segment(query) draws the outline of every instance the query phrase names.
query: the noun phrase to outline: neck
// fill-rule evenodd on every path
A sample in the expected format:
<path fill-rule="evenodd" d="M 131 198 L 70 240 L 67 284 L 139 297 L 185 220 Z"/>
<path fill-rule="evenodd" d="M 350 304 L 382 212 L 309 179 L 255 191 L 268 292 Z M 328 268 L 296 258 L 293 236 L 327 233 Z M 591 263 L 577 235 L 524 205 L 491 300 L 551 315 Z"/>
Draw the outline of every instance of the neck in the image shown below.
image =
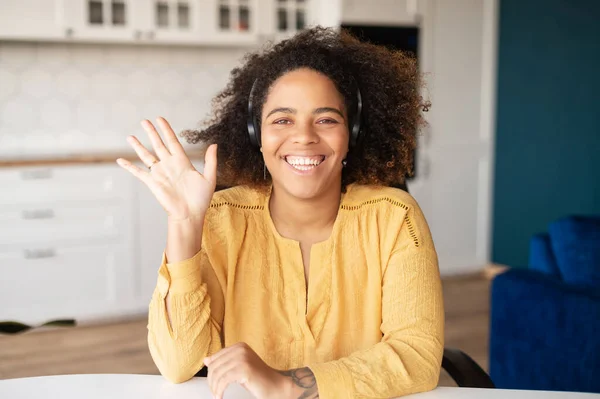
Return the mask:
<path fill-rule="evenodd" d="M 310 199 L 302 199 L 293 196 L 283 189 L 274 185 L 269 204 L 269 208 L 273 222 L 278 230 L 288 236 L 299 236 L 321 232 L 332 227 L 337 217 L 341 199 L 341 181 L 337 186 L 332 187 L 321 195 Z"/>

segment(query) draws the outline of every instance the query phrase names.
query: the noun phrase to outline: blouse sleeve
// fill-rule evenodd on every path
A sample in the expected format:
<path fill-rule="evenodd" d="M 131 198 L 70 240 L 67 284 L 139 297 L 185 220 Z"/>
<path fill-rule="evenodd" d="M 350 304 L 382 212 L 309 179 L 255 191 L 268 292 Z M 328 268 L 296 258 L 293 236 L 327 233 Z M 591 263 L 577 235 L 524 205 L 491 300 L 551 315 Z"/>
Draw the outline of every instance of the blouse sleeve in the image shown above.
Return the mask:
<path fill-rule="evenodd" d="M 434 389 L 438 383 L 444 344 L 444 312 L 442 290 L 437 257 L 429 229 L 421 211 L 416 203 L 407 211 L 393 251 L 383 272 L 382 287 L 382 340 L 371 348 L 356 352 L 344 358 L 324 363 L 309 365 L 316 378 L 320 398 L 392 398 Z"/>
<path fill-rule="evenodd" d="M 172 382 L 179 383 L 191 379 L 203 366 L 203 359 L 220 350 L 222 346 L 221 329 L 224 310 L 223 291 L 205 252 L 202 250 L 192 258 L 172 264 L 167 263 L 164 253 L 159 272 L 158 281 L 149 306 L 148 343 L 151 355 L 161 374 Z M 169 293 L 170 311 L 170 323 L 167 314 L 165 298 Z"/>

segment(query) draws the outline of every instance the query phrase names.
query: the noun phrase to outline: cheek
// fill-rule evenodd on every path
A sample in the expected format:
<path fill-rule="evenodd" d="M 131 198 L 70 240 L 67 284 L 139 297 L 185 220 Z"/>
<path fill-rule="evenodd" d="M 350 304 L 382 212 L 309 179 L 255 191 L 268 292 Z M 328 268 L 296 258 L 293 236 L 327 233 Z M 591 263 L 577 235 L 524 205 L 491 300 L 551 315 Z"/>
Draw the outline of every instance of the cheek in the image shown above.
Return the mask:
<path fill-rule="evenodd" d="M 348 150 L 349 146 L 349 140 L 348 133 L 344 130 L 340 130 L 326 135 L 323 137 L 327 144 L 334 152 L 338 156 L 345 156 Z"/>
<path fill-rule="evenodd" d="M 263 156 L 268 164 L 276 155 L 279 149 L 283 143 L 283 141 L 279 135 L 273 133 L 273 132 L 266 131 L 261 133 L 261 143 Z"/>

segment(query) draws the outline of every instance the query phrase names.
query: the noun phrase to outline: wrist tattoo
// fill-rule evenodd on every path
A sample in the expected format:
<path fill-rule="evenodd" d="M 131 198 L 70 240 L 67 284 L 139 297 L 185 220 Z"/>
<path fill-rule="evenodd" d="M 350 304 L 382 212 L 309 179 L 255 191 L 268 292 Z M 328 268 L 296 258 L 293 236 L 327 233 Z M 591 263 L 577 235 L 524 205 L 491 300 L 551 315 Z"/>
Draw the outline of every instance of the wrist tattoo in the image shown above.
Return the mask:
<path fill-rule="evenodd" d="M 294 385 L 302 389 L 303 391 L 297 399 L 319 399 L 318 389 L 315 377 L 312 371 L 307 367 L 302 368 L 283 371 L 278 372 L 283 375 L 291 378 Z"/>

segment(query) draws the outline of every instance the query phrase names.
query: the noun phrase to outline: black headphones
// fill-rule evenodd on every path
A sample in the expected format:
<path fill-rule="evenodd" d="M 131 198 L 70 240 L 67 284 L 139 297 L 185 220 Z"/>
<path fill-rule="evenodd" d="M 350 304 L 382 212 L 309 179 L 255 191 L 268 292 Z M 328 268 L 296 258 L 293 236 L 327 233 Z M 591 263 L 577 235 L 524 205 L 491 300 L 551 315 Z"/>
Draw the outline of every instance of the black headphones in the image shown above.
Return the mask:
<path fill-rule="evenodd" d="M 249 95 L 248 106 L 248 116 L 247 125 L 249 137 L 251 142 L 254 147 L 259 148 L 261 147 L 261 133 L 258 127 L 256 116 L 253 111 L 253 97 L 257 81 L 257 78 L 253 84 Z M 357 108 L 355 117 L 353 121 L 352 127 L 350 130 L 350 148 L 356 147 L 362 141 L 361 127 L 362 103 L 362 99 L 360 91 L 357 84 Z"/>

